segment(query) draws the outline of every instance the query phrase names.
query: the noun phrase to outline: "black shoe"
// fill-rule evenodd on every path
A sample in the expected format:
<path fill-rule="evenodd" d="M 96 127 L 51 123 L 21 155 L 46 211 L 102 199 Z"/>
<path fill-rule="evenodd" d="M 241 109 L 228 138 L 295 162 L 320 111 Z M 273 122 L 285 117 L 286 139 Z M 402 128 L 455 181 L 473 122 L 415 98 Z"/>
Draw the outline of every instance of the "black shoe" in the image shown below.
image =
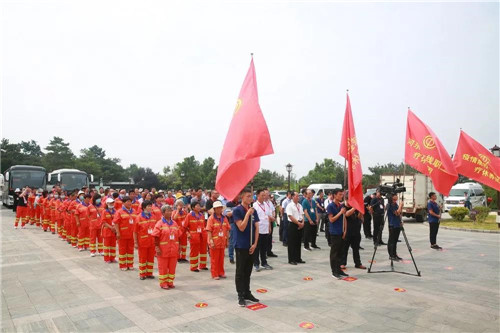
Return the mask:
<path fill-rule="evenodd" d="M 360 250 L 364 250 L 364 248 L 360 246 L 359 247 Z"/>
<path fill-rule="evenodd" d="M 306 262 L 302 260 L 297 261 L 298 264 L 305 264 Z"/>
<path fill-rule="evenodd" d="M 143 276 L 142 277 L 141 275 L 140 280 L 145 280 L 147 278 Z"/>
<path fill-rule="evenodd" d="M 286 247 L 289 245 L 285 242 L 283 242 L 283 246 Z"/>
<path fill-rule="evenodd" d="M 236 264 L 235 263 L 234 259 L 230 259 L 230 263 L 232 264 Z"/>
<path fill-rule="evenodd" d="M 325 230 L 324 229 L 320 229 L 320 232 L 324 232 Z"/>
<path fill-rule="evenodd" d="M 365 235 L 365 238 L 368 239 L 373 239 L 373 236 L 367 235 L 369 236 Z"/>
<path fill-rule="evenodd" d="M 272 253 L 266 255 L 269 257 L 279 257 L 277 255 L 271 252 Z"/>
<path fill-rule="evenodd" d="M 246 303 L 243 297 L 239 297 L 238 299 L 238 303 L 240 307 L 246 307 Z"/>
<path fill-rule="evenodd" d="M 192 270 L 192 272 L 200 272 L 199 269 L 194 269 L 196 270 Z"/>
<path fill-rule="evenodd" d="M 150 275 L 145 278 L 151 279 L 155 279 L 155 276 L 154 275 Z"/>
<path fill-rule="evenodd" d="M 316 245 L 315 245 L 311 247 L 318 250 L 322 249 Z"/>
<path fill-rule="evenodd" d="M 388 245 L 382 241 L 383 242 L 379 242 L 379 245 Z"/>
<path fill-rule="evenodd" d="M 397 240 L 397 242 L 401 242 L 401 240 Z"/>
<path fill-rule="evenodd" d="M 293 265 L 297 265 L 297 263 L 295 262 L 289 262 L 289 264 Z"/>
<path fill-rule="evenodd" d="M 252 302 L 257 303 L 259 302 L 259 299 L 255 298 L 251 293 L 248 293 L 244 298 L 244 299 Z"/>
<path fill-rule="evenodd" d="M 341 280 L 342 278 L 339 274 L 333 273 L 332 272 L 332 277 L 337 278 L 335 279 Z"/>
<path fill-rule="evenodd" d="M 391 257 L 388 258 L 393 261 L 398 261 L 398 263 L 401 259 L 399 257 L 395 256 Z"/>
<path fill-rule="evenodd" d="M 206 267 L 200 269 L 204 270 L 208 270 L 208 268 Z"/>
<path fill-rule="evenodd" d="M 349 275 L 342 271 L 339 273 L 339 275 L 344 277 L 348 277 Z"/>
<path fill-rule="evenodd" d="M 403 260 L 403 258 L 402 258 L 397 255 L 395 257 L 399 260 Z"/>

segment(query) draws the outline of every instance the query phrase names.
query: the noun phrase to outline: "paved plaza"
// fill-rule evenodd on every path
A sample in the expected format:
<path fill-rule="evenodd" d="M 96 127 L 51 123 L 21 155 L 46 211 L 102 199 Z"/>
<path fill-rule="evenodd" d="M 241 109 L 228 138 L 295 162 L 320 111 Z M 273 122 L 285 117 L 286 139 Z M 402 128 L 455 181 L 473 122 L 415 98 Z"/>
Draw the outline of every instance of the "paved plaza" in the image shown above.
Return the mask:
<path fill-rule="evenodd" d="M 267 307 L 255 311 L 238 307 L 234 282 L 234 266 L 226 259 L 227 280 L 212 280 L 208 271 L 197 273 L 189 272 L 188 264 L 178 264 L 174 290 L 161 290 L 157 280 L 138 280 L 138 271 L 121 272 L 116 264 L 105 264 L 102 257 L 90 258 L 88 252 L 79 253 L 56 236 L 29 225 L 25 230 L 13 229 L 13 214 L 11 210 L 1 209 L 1 246 L 2 332 L 19 332 L 153 332 L 301 332 L 306 331 L 337 332 L 499 332 L 499 287 L 499 234 L 473 233 L 440 229 L 437 241 L 445 250 L 438 252 L 429 248 L 428 227 L 422 224 L 406 223 L 406 230 L 422 277 L 391 273 L 369 273 L 353 268 L 352 255 L 349 260 L 347 273 L 358 279 L 350 282 L 332 279 L 329 267 L 329 249 L 321 232 L 319 239 L 321 250 L 310 252 L 302 251 L 306 265 L 291 266 L 287 264 L 285 247 L 281 246 L 275 234 L 274 252 L 280 257 L 268 259 L 274 270 L 252 273 L 252 292 Z M 382 246 L 377 254 L 373 270 L 390 269 L 386 247 Z M 362 263 L 368 266 L 373 250 L 370 241 L 363 239 Z M 396 270 L 416 273 L 411 261 L 396 264 Z M 411 259 L 404 243 L 398 243 L 399 254 L 405 259 Z M 310 329 L 298 327 L 302 323 L 311 323 L 315 326 Z M 208 305 L 199 309 L 194 306 L 201 301 Z M 256 289 L 266 289 L 268 293 L 258 293 Z M 403 288 L 405 292 L 397 292 L 395 288 Z"/>

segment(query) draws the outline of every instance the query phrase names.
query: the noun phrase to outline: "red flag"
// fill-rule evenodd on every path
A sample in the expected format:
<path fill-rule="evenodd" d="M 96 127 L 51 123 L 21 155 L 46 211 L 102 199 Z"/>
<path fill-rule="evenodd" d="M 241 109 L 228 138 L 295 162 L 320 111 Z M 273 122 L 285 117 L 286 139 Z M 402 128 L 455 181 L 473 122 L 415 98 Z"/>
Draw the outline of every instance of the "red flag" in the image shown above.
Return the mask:
<path fill-rule="evenodd" d="M 347 102 L 344 120 L 340 149 L 340 155 L 346 159 L 348 163 L 348 204 L 359 211 L 364 214 L 364 208 L 362 184 L 362 177 L 363 177 L 360 160 L 356 135 L 352 115 L 349 96 L 347 94 Z"/>
<path fill-rule="evenodd" d="M 458 174 L 448 153 L 438 138 L 430 128 L 425 124 L 410 110 L 408 110 L 406 139 L 405 152 L 405 162 L 413 167 L 420 172 L 429 176 L 432 180 L 437 191 L 444 195 L 448 195 L 451 188 L 458 178 Z"/>
<path fill-rule="evenodd" d="M 457 148 L 454 157 L 453 162 L 456 168 L 457 172 L 467 177 L 500 191 L 500 158 L 495 157 L 491 152 L 463 131 L 461 131 Z"/>
<path fill-rule="evenodd" d="M 253 58 L 249 69 L 242 86 L 233 116 L 220 158 L 216 182 L 216 188 L 226 199 L 231 200 L 235 198 L 254 176 L 260 168 L 260 157 L 274 153 L 268 129 L 258 102 L 257 84 Z"/>

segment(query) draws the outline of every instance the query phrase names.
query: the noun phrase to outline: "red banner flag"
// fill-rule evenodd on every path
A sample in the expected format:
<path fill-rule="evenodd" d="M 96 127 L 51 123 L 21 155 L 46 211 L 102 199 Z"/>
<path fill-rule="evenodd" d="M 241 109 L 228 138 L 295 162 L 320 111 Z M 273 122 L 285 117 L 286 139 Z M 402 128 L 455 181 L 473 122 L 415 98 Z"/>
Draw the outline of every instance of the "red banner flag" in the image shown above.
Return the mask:
<path fill-rule="evenodd" d="M 349 96 L 347 93 L 347 102 L 344 120 L 340 149 L 340 155 L 346 159 L 348 163 L 348 190 L 349 192 L 347 201 L 349 205 L 364 214 L 364 208 L 362 184 L 362 177 L 363 177 L 354 125 L 352 115 Z"/>
<path fill-rule="evenodd" d="M 453 162 L 456 168 L 457 172 L 467 177 L 500 191 L 500 158 L 495 157 L 491 152 L 463 131 L 461 131 L 457 148 L 454 157 Z"/>
<path fill-rule="evenodd" d="M 458 175 L 449 154 L 433 131 L 425 124 L 410 110 L 408 110 L 406 138 L 405 153 L 405 162 L 420 172 L 431 178 L 437 191 L 444 195 L 448 195 L 451 188 L 458 178 Z"/>
<path fill-rule="evenodd" d="M 259 105 L 258 100 L 257 85 L 254 64 L 252 59 L 249 69 L 240 92 L 229 129 L 224 144 L 219 163 L 216 181 L 216 188 L 226 199 L 231 200 L 235 198 L 254 176 L 260 168 L 260 157 L 266 155 L 273 154 L 273 149 L 268 128 Z"/>

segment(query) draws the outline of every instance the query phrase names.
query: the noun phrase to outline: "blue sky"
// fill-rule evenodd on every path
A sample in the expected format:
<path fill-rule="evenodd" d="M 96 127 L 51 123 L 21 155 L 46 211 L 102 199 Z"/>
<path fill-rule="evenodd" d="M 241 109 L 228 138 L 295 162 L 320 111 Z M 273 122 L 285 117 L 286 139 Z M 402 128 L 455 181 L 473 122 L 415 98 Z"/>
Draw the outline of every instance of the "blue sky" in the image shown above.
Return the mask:
<path fill-rule="evenodd" d="M 8 1 L 3 3 L 2 64 L 2 136 L 15 141 L 35 139 L 44 147 L 54 135 L 63 137 L 75 152 L 95 144 L 104 148 L 109 156 L 120 158 L 124 166 L 134 163 L 151 167 L 157 172 L 191 154 L 200 159 L 211 156 L 218 160 L 239 91 L 250 62 L 250 52 L 254 53 L 260 103 L 270 131 L 275 155 L 262 158 L 262 167 L 284 173 L 287 162 L 294 164 L 294 172 L 300 177 L 325 157 L 344 162 L 338 154 L 347 89 L 349 89 L 363 170 L 378 163 L 399 162 L 403 159 L 407 106 L 434 130 L 450 153 L 454 152 L 461 128 L 488 148 L 499 143 L 499 3 L 371 3 L 301 2 L 139 1 Z"/>

